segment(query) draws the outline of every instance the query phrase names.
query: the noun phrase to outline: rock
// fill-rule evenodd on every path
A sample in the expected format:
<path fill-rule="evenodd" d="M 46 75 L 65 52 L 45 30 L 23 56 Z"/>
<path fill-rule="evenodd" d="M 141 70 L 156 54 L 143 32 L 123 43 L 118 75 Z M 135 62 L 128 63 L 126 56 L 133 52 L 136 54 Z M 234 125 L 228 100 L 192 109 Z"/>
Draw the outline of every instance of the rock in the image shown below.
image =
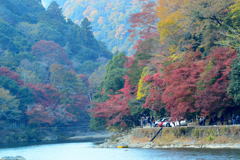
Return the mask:
<path fill-rule="evenodd" d="M 147 143 L 142 147 L 144 148 L 148 148 L 146 149 L 150 148 L 153 148 L 154 144 L 153 146 L 153 143 L 149 142 Z"/>
<path fill-rule="evenodd" d="M 2 157 L 0 160 L 26 160 L 26 159 L 20 156 L 12 157 L 8 156 L 10 157 Z"/>
<path fill-rule="evenodd" d="M 47 136 L 42 139 L 42 141 L 57 141 L 58 139 L 58 137 L 54 135 L 50 135 L 52 136 Z"/>

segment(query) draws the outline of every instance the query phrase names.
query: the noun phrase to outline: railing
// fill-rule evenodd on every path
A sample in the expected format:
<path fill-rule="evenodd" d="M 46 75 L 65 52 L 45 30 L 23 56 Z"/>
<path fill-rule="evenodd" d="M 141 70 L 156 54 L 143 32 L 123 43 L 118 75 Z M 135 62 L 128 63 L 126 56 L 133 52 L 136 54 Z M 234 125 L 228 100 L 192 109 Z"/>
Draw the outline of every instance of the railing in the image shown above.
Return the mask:
<path fill-rule="evenodd" d="M 154 136 L 150 141 L 151 142 L 162 132 L 163 128 L 162 126 L 158 131 L 157 133 L 156 131 L 156 134 Z"/>

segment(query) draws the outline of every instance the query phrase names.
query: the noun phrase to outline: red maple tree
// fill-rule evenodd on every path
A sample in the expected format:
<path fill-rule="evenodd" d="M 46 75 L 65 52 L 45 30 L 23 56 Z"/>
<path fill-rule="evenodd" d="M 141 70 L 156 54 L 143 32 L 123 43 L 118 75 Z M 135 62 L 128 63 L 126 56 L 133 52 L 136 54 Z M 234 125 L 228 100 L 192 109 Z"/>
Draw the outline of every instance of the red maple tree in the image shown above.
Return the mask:
<path fill-rule="evenodd" d="M 26 113 L 29 117 L 29 123 L 39 124 L 43 123 L 43 124 L 47 123 L 48 124 L 54 124 L 58 122 L 65 123 L 70 122 L 75 120 L 75 116 L 67 111 L 68 107 L 69 106 L 61 104 L 61 96 L 55 88 L 48 84 L 28 84 L 28 87 L 32 89 L 33 96 L 35 100 L 35 104 L 28 106 Z"/>
<path fill-rule="evenodd" d="M 32 51 L 33 55 L 37 56 L 37 57 L 42 59 L 51 64 L 56 63 L 62 64 L 71 65 L 71 63 L 65 50 L 65 49 L 58 44 L 52 41 L 40 40 L 32 46 Z"/>
<path fill-rule="evenodd" d="M 158 20 L 156 13 L 155 6 L 156 8 L 156 3 L 152 1 L 144 0 L 138 0 L 141 2 L 142 6 L 141 12 L 133 14 L 131 16 L 129 20 L 129 21 L 131 24 L 131 29 L 129 30 L 130 36 L 133 40 L 137 40 L 134 46 L 134 49 L 138 50 L 139 46 L 142 44 L 143 40 L 150 39 L 154 37 L 156 37 L 160 34 L 158 34 L 156 24 Z"/>
<path fill-rule="evenodd" d="M 129 78 L 126 76 L 124 77 L 125 81 L 124 88 L 123 88 L 118 91 L 119 93 L 115 95 L 109 95 L 109 99 L 107 101 L 99 103 L 95 103 L 96 107 L 91 110 L 91 113 L 92 111 L 94 117 L 100 117 L 107 118 L 107 124 L 109 125 L 120 124 L 121 126 L 125 126 L 126 124 L 124 120 L 124 117 L 129 115 L 130 113 L 130 111 L 128 103 L 131 98 L 132 98 L 131 89 L 132 91 L 131 86 L 129 82 Z"/>
<path fill-rule="evenodd" d="M 202 77 L 203 81 L 203 86 L 202 84 L 203 89 L 198 90 L 196 97 L 196 101 L 195 106 L 201 110 L 202 114 L 207 115 L 211 114 L 215 112 L 216 113 L 221 110 L 223 110 L 232 105 L 233 103 L 232 99 L 227 95 L 227 90 L 229 83 L 229 75 L 231 71 L 231 65 L 236 56 L 237 55 L 235 50 L 228 48 L 217 48 L 212 51 L 212 53 L 206 59 L 206 65 L 210 63 L 212 63 L 212 67 L 211 68 L 208 72 L 208 74 L 206 74 Z"/>

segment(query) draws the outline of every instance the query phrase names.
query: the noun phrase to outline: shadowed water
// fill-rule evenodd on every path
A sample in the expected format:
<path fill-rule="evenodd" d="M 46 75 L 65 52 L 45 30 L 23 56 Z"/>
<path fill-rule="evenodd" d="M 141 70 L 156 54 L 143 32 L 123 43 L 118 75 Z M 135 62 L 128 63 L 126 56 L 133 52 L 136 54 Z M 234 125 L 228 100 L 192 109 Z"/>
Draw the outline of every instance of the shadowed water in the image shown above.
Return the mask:
<path fill-rule="evenodd" d="M 196 149 L 192 150 L 177 150 L 173 149 L 169 150 L 149 149 L 113 149 L 97 148 L 91 143 L 69 143 L 65 144 L 59 144 L 43 145 L 23 147 L 16 148 L 0 149 L 0 157 L 7 156 L 22 156 L 29 160 L 240 160 L 240 150 L 202 150 Z"/>

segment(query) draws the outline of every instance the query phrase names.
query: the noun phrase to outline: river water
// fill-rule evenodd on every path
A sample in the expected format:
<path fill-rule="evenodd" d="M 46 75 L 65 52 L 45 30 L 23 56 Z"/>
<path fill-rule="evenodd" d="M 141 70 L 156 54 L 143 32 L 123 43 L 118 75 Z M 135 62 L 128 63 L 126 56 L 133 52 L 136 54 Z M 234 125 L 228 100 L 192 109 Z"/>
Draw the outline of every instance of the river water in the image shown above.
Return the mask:
<path fill-rule="evenodd" d="M 0 149 L 0 157 L 9 156 L 22 156 L 29 160 L 240 160 L 240 150 L 205 150 L 193 149 L 185 150 L 187 149 L 182 150 L 172 149 L 168 150 L 152 149 L 118 149 L 113 148 L 109 149 L 101 148 L 96 148 L 93 143 L 68 143 L 64 144 L 57 144 L 41 145 L 22 147 L 14 148 Z"/>

